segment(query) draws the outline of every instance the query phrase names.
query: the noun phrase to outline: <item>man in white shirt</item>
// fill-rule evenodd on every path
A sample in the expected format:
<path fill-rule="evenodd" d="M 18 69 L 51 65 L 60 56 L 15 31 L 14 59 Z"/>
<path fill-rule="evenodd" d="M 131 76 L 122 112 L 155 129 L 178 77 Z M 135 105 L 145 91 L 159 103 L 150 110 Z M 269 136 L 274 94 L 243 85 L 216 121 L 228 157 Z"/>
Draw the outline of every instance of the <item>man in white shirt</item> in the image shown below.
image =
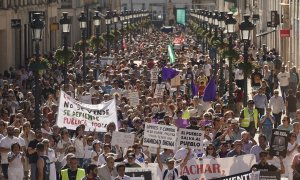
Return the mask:
<path fill-rule="evenodd" d="M 4 176 L 4 178 L 8 179 L 8 152 L 12 151 L 11 150 L 11 146 L 12 144 L 17 142 L 17 143 L 21 144 L 19 138 L 15 137 L 14 136 L 14 127 L 12 126 L 8 126 L 7 129 L 7 136 L 5 136 L 2 140 L 1 138 L 0 145 L 1 161 L 2 169 Z"/>
<path fill-rule="evenodd" d="M 290 75 L 290 73 L 285 71 L 285 67 L 283 67 L 282 66 L 281 71 L 282 72 L 278 73 L 277 77 L 279 81 L 279 84 L 281 89 L 281 93 L 284 100 L 284 102 L 288 92 L 289 83 Z"/>
<path fill-rule="evenodd" d="M 184 167 L 189 159 L 191 152 L 191 150 L 188 146 L 188 152 L 184 159 L 184 160 L 181 161 L 180 165 L 179 165 L 175 167 L 175 161 L 177 161 L 173 158 L 169 158 L 166 160 L 167 164 L 167 168 L 164 168 L 159 155 L 158 157 L 157 155 L 157 161 L 158 165 L 162 172 L 162 180 L 176 180 L 179 176 L 179 172 L 182 167 Z M 158 147 L 157 150 L 157 154 L 161 153 L 160 152 L 160 147 Z"/>
<path fill-rule="evenodd" d="M 285 108 L 285 104 L 282 96 L 279 96 L 279 92 L 278 90 L 274 90 L 274 95 L 270 98 L 269 103 L 269 107 L 273 108 L 272 109 L 272 112 L 275 119 L 274 129 L 275 127 L 276 129 L 281 122 L 281 117 L 283 112 L 284 114 Z"/>
<path fill-rule="evenodd" d="M 239 69 L 235 69 L 234 74 L 234 79 L 236 83 L 237 86 L 243 90 L 244 86 L 244 74 L 243 70 Z"/>
<path fill-rule="evenodd" d="M 206 60 L 204 66 L 203 65 L 205 76 L 209 79 L 210 78 L 212 67 L 209 63 L 208 60 Z"/>
<path fill-rule="evenodd" d="M 121 163 L 116 166 L 116 167 L 118 175 L 114 180 L 130 180 L 131 178 L 129 176 L 125 175 L 125 164 Z"/>

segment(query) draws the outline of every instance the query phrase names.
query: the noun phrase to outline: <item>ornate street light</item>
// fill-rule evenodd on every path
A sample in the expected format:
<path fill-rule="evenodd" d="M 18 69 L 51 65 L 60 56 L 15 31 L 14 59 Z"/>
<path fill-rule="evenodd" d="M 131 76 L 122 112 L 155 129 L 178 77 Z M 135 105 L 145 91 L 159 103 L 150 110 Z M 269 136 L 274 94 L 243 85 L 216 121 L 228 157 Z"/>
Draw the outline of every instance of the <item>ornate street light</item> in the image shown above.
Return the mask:
<path fill-rule="evenodd" d="M 95 11 L 95 15 L 93 17 L 93 23 L 95 27 L 95 34 L 97 41 L 96 39 L 97 43 L 96 44 L 97 60 L 96 59 L 97 64 L 99 64 L 100 58 L 100 46 L 99 48 L 100 44 L 99 46 L 100 38 L 100 33 L 101 17 L 99 15 L 99 11 Z M 98 78 L 97 76 L 96 78 Z"/>
<path fill-rule="evenodd" d="M 80 17 L 78 19 L 80 28 L 82 32 L 81 39 L 82 37 L 82 48 L 83 64 L 83 81 L 85 84 L 86 80 L 86 58 L 85 56 L 86 36 L 87 22 L 88 20 L 84 12 L 82 10 Z"/>
<path fill-rule="evenodd" d="M 33 15 L 33 19 L 30 25 L 31 25 L 32 31 L 32 39 L 35 43 L 35 59 L 36 63 L 40 62 L 39 47 L 39 43 L 42 39 L 44 26 L 44 22 L 40 20 L 40 13 L 36 13 Z M 41 120 L 42 122 L 41 115 L 40 107 L 41 105 L 41 89 L 40 80 L 39 69 L 35 68 L 37 69 L 33 69 L 34 79 L 34 86 L 35 104 L 35 108 L 34 112 L 35 116 L 35 129 L 39 129 L 41 126 Z"/>
<path fill-rule="evenodd" d="M 117 24 L 119 21 L 119 15 L 116 10 L 114 10 L 113 15 L 114 29 L 114 34 L 115 38 L 114 39 L 115 52 L 116 54 L 118 50 L 117 43 Z"/>
<path fill-rule="evenodd" d="M 64 78 L 64 83 L 66 84 L 68 83 L 67 74 L 67 65 L 69 60 L 68 57 L 67 52 L 68 54 L 68 44 L 67 39 L 68 41 L 68 35 L 70 32 L 71 23 L 71 19 L 69 18 L 68 17 L 68 12 L 64 12 L 62 13 L 63 15 L 61 19 L 60 18 L 60 23 L 62 27 L 63 39 L 63 50 L 65 55 L 64 60 Z"/>
<path fill-rule="evenodd" d="M 109 38 L 110 30 L 110 26 L 112 22 L 112 18 L 109 10 L 108 12 L 107 10 L 105 18 L 106 29 L 107 27 L 106 31 L 107 29 L 107 36 L 106 40 L 107 46 L 107 51 L 109 57 L 110 55 L 110 45 Z"/>
<path fill-rule="evenodd" d="M 229 37 L 229 48 L 232 52 L 233 48 L 233 34 L 236 32 L 235 29 L 237 21 L 234 17 L 233 19 L 233 14 L 233 13 L 231 12 L 227 13 L 227 15 L 228 18 L 225 20 L 226 29 Z M 229 107 L 231 110 L 235 109 L 233 91 L 234 93 L 233 81 L 233 77 L 232 75 L 233 71 L 233 67 L 232 60 L 233 62 L 233 57 L 229 57 L 228 59 L 229 63 L 229 92 L 228 101 Z"/>

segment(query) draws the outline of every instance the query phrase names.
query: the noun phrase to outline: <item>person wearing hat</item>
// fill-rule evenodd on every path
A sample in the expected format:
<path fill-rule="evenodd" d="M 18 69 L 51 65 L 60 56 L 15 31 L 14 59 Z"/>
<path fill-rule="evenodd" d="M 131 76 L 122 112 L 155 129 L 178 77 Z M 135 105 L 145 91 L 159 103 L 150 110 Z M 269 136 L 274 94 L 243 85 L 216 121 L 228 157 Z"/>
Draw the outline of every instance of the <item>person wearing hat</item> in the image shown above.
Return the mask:
<path fill-rule="evenodd" d="M 268 159 L 268 153 L 269 155 L 268 151 L 261 151 L 259 154 L 260 162 L 256 164 L 255 164 L 250 168 L 253 170 L 261 171 L 274 172 L 281 172 L 279 173 L 283 174 L 285 173 L 285 169 L 282 158 L 283 157 L 279 156 L 280 162 L 280 167 L 281 165 L 280 169 L 272 164 L 271 164 L 267 161 Z"/>
<path fill-rule="evenodd" d="M 181 161 L 180 165 L 175 167 L 175 161 L 177 161 L 173 158 L 166 158 L 167 168 L 163 167 L 162 160 L 161 162 L 160 156 L 157 156 L 157 162 L 159 167 L 162 172 L 162 180 L 176 180 L 179 176 L 179 172 L 182 167 L 184 167 L 189 159 L 191 152 L 191 148 L 188 147 L 188 152 L 186 156 L 183 161 Z M 160 154 L 160 144 L 159 147 L 157 149 L 157 154 Z"/>
<path fill-rule="evenodd" d="M 239 119 L 240 123 L 240 126 L 247 130 L 247 132 L 249 132 L 252 137 L 254 137 L 257 129 L 258 127 L 259 119 L 259 115 L 258 110 L 254 108 L 254 101 L 252 100 L 248 100 L 247 107 L 245 107 L 241 110 Z"/>
<path fill-rule="evenodd" d="M 131 168 L 135 167 L 133 168 L 142 167 L 140 165 L 136 163 L 136 157 L 134 153 L 129 153 L 127 156 L 127 163 L 125 163 L 125 166 L 128 167 L 133 167 Z"/>

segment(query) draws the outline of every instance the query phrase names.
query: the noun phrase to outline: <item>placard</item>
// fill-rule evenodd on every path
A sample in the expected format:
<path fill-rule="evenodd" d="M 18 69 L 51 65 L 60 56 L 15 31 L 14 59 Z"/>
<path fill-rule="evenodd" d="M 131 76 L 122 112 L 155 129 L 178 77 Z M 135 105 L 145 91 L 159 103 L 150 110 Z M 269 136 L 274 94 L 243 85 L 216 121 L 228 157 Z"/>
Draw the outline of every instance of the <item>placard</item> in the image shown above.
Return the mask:
<path fill-rule="evenodd" d="M 129 95 L 129 101 L 131 106 L 136 107 L 138 104 L 139 106 L 139 93 L 135 91 L 136 92 L 130 92 Z"/>
<path fill-rule="evenodd" d="M 136 178 L 137 176 L 137 172 L 141 173 L 141 175 L 146 172 L 146 177 L 144 174 L 145 180 L 149 180 L 145 178 L 148 177 L 149 177 L 149 173 L 147 172 L 151 172 L 151 174 L 150 174 L 152 179 L 148 179 L 151 180 L 159 180 L 161 175 L 161 170 L 159 168 L 157 163 L 148 163 L 147 165 L 145 164 L 139 164 L 142 166 L 138 168 L 126 168 L 125 171 L 126 175 L 128 173 L 134 173 Z"/>
<path fill-rule="evenodd" d="M 156 87 L 154 97 L 163 97 L 163 96 L 165 89 L 165 84 L 156 84 Z"/>
<path fill-rule="evenodd" d="M 57 125 L 60 127 L 65 127 L 68 129 L 75 130 L 79 125 L 84 124 L 85 126 L 85 131 L 93 131 L 94 129 L 98 132 L 106 132 L 106 127 L 109 123 L 114 122 L 117 126 L 117 119 L 116 104 L 115 99 L 95 105 L 81 103 L 62 91 L 61 90 L 60 96 L 58 112 L 57 121 Z"/>
<path fill-rule="evenodd" d="M 150 71 L 151 77 L 151 82 L 157 82 L 158 81 L 159 69 L 158 68 L 154 68 Z"/>
<path fill-rule="evenodd" d="M 201 150 L 203 149 L 204 131 L 196 130 L 186 129 L 180 128 L 178 133 L 177 134 L 177 148 L 185 147 L 189 147 L 193 149 L 197 149 Z"/>
<path fill-rule="evenodd" d="M 176 145 L 176 141 L 177 127 L 173 126 L 162 125 L 149 123 L 146 123 L 145 126 L 144 136 L 143 141 L 143 146 L 158 147 L 161 145 L 162 150 L 163 149 L 170 149 L 174 150 Z"/>
<path fill-rule="evenodd" d="M 180 75 L 178 73 L 178 75 L 171 79 L 170 83 L 171 87 L 176 87 L 181 85 L 180 79 Z"/>
<path fill-rule="evenodd" d="M 286 157 L 288 141 L 288 136 L 289 132 L 287 131 L 275 129 L 273 129 L 272 132 L 272 134 L 270 146 L 270 155 L 277 156 L 279 156 Z"/>
<path fill-rule="evenodd" d="M 81 102 L 87 104 L 92 104 L 91 97 L 91 95 L 83 95 L 85 96 L 81 96 L 80 101 Z"/>
<path fill-rule="evenodd" d="M 130 180 L 134 179 L 137 180 L 152 180 L 152 176 L 151 171 L 140 171 L 136 172 L 125 172 L 126 175 L 131 177 Z M 128 169 L 127 167 L 126 169 Z"/>
<path fill-rule="evenodd" d="M 128 133 L 123 132 L 113 131 L 112 136 L 111 145 L 116 146 L 114 145 L 119 145 L 117 146 L 126 148 L 133 145 L 134 144 L 134 140 L 135 136 L 134 134 Z"/>
<path fill-rule="evenodd" d="M 241 173 L 228 176 L 220 178 L 213 179 L 216 180 L 234 180 L 232 179 L 239 180 L 237 179 L 246 180 L 259 180 L 260 175 L 260 171 L 252 172 L 253 171 L 249 171 L 247 172 Z"/>

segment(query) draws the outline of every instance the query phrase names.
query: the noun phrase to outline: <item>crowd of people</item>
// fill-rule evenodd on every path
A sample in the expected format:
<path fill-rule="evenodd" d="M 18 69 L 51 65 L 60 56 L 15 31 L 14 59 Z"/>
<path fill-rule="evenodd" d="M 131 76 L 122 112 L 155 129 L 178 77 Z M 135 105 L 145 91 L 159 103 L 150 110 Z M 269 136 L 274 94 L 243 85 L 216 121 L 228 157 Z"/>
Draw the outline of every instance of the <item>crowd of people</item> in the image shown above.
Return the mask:
<path fill-rule="evenodd" d="M 288 68 L 275 50 L 264 51 L 260 50 L 254 51 L 250 61 L 257 61 L 262 68 L 254 71 L 251 76 L 251 83 L 253 92 L 248 101 L 247 106 L 243 107 L 243 83 L 244 77 L 243 70 L 236 67 L 233 74 L 229 74 L 227 60 L 224 66 L 224 75 L 227 92 L 229 85 L 229 76 L 234 76 L 235 83 L 234 87 L 235 109 L 230 109 L 227 99 L 228 93 L 224 94 L 217 93 L 215 100 L 207 102 L 203 100 L 204 90 L 210 80 L 214 78 L 214 71 L 217 67 L 206 53 L 197 46 L 192 33 L 188 28 L 184 31 L 185 42 L 188 46 L 175 51 L 177 59 L 174 64 L 169 63 L 167 52 L 167 44 L 179 35 L 180 27 L 177 32 L 166 34 L 154 29 L 144 34 L 134 36 L 132 42 L 127 42 L 127 50 L 111 53 L 114 60 L 111 64 L 96 64 L 94 49 L 88 49 L 87 72 L 86 82 L 84 84 L 82 70 L 83 60 L 82 53 L 78 52 L 69 64 L 67 74 L 68 82 L 64 82 L 63 73 L 63 67 L 57 64 L 52 54 L 47 56 L 52 66 L 41 74 L 40 79 L 42 91 L 41 128 L 32 129 L 36 122 L 34 118 L 35 100 L 33 73 L 28 67 L 11 68 L 0 75 L 0 139 L 1 167 L 4 179 L 13 180 L 29 179 L 34 180 L 76 180 L 81 179 L 92 180 L 131 179 L 125 173 L 126 168 L 141 167 L 148 163 L 156 163 L 161 171 L 161 180 L 189 179 L 179 174 L 180 169 L 191 159 L 195 158 L 204 159 L 233 157 L 248 154 L 254 154 L 257 162 L 251 169 L 274 171 L 278 171 L 285 177 L 300 178 L 300 132 L 300 107 L 299 76 L 295 67 Z M 91 95 L 91 104 L 97 104 L 115 98 L 117 106 L 118 124 L 111 123 L 106 127 L 107 132 L 103 133 L 92 131 L 85 131 L 85 125 L 80 125 L 74 130 L 70 130 L 64 127 L 60 127 L 56 124 L 59 100 L 61 91 L 65 92 L 80 102 L 83 95 Z M 205 145 L 204 149 L 192 149 L 188 147 L 179 147 L 175 150 L 157 148 L 154 152 L 148 147 L 143 145 L 144 123 L 154 123 L 196 130 L 201 130 L 205 133 L 203 141 Z M 273 128 L 289 131 L 289 140 L 286 157 L 271 156 L 268 152 Z M 117 131 L 135 134 L 134 144 L 125 149 L 118 146 L 111 146 L 112 132 Z M 171 87 L 170 81 L 163 81 L 161 71 L 163 67 L 178 69 L 180 73 L 180 86 Z M 128 99 L 128 94 L 133 91 L 138 91 L 140 104 L 135 107 L 131 106 Z M 165 83 L 166 87 L 162 97 L 154 97 L 156 83 Z M 158 69 L 158 79 L 154 81 L 150 74 L 152 69 Z M 242 43 L 236 41 L 236 48 L 242 48 Z M 197 93 L 193 92 L 192 83 L 197 86 Z M 258 143 L 254 137 L 258 134 Z M 107 56 L 105 51 L 102 56 Z"/>

